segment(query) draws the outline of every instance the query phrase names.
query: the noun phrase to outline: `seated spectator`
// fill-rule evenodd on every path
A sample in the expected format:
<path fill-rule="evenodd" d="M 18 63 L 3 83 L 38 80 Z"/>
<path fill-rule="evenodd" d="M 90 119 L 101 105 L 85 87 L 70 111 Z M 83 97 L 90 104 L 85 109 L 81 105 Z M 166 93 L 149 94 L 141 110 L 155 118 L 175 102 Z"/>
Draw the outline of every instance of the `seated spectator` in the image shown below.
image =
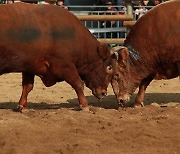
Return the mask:
<path fill-rule="evenodd" d="M 14 3 L 14 0 L 10 0 L 6 1 L 7 4 L 11 4 Z"/>
<path fill-rule="evenodd" d="M 144 0 L 138 0 L 140 1 L 136 1 L 134 5 L 135 19 L 137 20 L 143 15 L 147 12 L 147 10 L 145 6 L 146 6 L 144 2 Z"/>
<path fill-rule="evenodd" d="M 161 1 L 163 0 L 149 0 L 149 3 L 148 1 L 147 6 L 155 6 L 163 2 Z M 151 7 L 149 8 L 150 7 L 147 8 L 148 10 L 151 9 Z"/>
<path fill-rule="evenodd" d="M 38 4 L 38 1 L 36 0 L 32 1 L 34 0 L 19 0 L 22 2 L 29 3 Z"/>
<path fill-rule="evenodd" d="M 115 0 L 95 0 L 95 1 L 94 5 L 97 6 L 102 6 L 106 5 L 109 1 L 114 4 L 115 4 L 114 1 Z M 94 11 L 105 11 L 108 9 L 105 7 L 98 7 L 93 10 Z"/>
<path fill-rule="evenodd" d="M 106 10 L 104 14 L 109 15 L 118 15 L 118 11 L 117 8 L 113 7 L 114 4 L 113 3 L 111 0 L 107 0 L 109 1 L 106 1 L 105 5 L 107 6 L 106 9 Z M 117 27 L 117 21 L 106 21 L 102 23 L 102 27 L 109 28 L 113 27 Z M 106 38 L 116 38 L 117 37 L 117 33 L 115 32 L 109 32 L 107 33 L 106 34 Z"/>
<path fill-rule="evenodd" d="M 6 4 L 6 0 L 0 0 L 0 4 Z"/>
<path fill-rule="evenodd" d="M 124 6 L 124 0 L 117 0 L 116 4 L 119 6 Z M 118 7 L 118 11 L 120 11 L 120 13 L 124 12 L 124 8 L 122 7 Z"/>
<path fill-rule="evenodd" d="M 105 5 L 110 1 L 114 4 L 115 4 L 114 0 L 95 0 L 95 5 Z"/>
<path fill-rule="evenodd" d="M 57 0 L 56 5 L 60 6 L 66 9 L 68 9 L 69 1 L 67 0 Z"/>
<path fill-rule="evenodd" d="M 57 0 L 56 3 L 56 5 L 60 6 L 64 6 L 64 0 Z"/>

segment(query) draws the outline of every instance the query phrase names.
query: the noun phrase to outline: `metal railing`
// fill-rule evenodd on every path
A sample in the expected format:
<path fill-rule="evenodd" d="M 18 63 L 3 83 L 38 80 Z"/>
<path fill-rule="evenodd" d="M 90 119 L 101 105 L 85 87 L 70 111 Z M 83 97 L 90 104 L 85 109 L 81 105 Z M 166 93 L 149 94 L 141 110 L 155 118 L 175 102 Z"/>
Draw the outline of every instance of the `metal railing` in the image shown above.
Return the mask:
<path fill-rule="evenodd" d="M 115 8 L 114 11 L 107 10 L 109 6 L 69 6 L 68 9 L 79 18 L 82 22 L 98 40 L 105 43 L 110 44 L 121 44 L 123 43 L 127 33 L 128 29 L 128 27 L 124 27 L 123 25 L 123 21 L 126 21 L 133 20 L 133 16 L 131 15 L 127 15 L 126 12 L 126 7 L 124 6 L 112 6 L 110 7 Z"/>
<path fill-rule="evenodd" d="M 114 44 L 117 44 L 117 39 L 120 39 L 122 44 L 126 35 L 127 31 L 127 27 L 123 27 L 123 23 L 121 23 L 125 20 L 130 20 L 134 19 L 131 17 L 133 16 L 125 15 L 125 6 L 110 6 L 114 8 L 115 8 L 115 11 L 109 11 L 108 8 L 109 6 L 69 6 L 68 9 L 79 18 L 82 22 L 90 31 L 95 37 L 104 42 L 110 42 Z"/>

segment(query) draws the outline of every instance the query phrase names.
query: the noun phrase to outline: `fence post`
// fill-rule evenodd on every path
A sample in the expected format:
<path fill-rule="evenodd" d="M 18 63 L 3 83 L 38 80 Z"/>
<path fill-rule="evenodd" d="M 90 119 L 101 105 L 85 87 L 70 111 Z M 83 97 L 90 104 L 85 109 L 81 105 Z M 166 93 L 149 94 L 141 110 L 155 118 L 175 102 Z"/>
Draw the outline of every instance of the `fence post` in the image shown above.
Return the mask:
<path fill-rule="evenodd" d="M 133 15 L 133 11 L 132 0 L 124 0 L 125 2 L 126 10 L 126 14 L 131 15 Z"/>
<path fill-rule="evenodd" d="M 132 15 L 133 17 L 133 9 L 132 0 L 123 0 L 125 1 L 126 13 L 128 15 Z M 127 34 L 130 30 L 130 27 L 127 28 Z"/>

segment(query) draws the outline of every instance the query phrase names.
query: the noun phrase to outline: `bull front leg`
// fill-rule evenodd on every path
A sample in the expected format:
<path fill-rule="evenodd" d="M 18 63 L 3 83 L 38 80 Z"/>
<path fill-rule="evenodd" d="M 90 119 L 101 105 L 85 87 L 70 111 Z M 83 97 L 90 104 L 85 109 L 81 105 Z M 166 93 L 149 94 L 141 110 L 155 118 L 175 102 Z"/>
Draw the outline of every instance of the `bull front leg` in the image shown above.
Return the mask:
<path fill-rule="evenodd" d="M 73 71 L 73 73 L 71 72 L 73 74 L 67 75 L 69 74 L 66 74 L 66 78 L 65 81 L 70 84 L 75 91 L 78 97 L 80 108 L 81 109 L 84 111 L 89 111 L 88 103 L 83 91 L 84 91 L 84 83 L 80 78 L 77 72 L 78 71 Z"/>
<path fill-rule="evenodd" d="M 19 112 L 23 112 L 23 111 L 27 110 L 27 99 L 29 92 L 33 89 L 34 83 L 34 75 L 30 73 L 24 72 L 22 74 L 22 93 L 20 98 L 19 103 L 17 107 L 17 109 Z"/>
<path fill-rule="evenodd" d="M 144 105 L 144 100 L 145 92 L 147 87 L 154 78 L 152 77 L 146 77 L 148 78 L 143 79 L 140 84 L 139 86 L 139 90 L 137 96 L 135 100 L 134 107 L 138 107 L 139 106 L 143 107 Z"/>
<path fill-rule="evenodd" d="M 62 65 L 58 66 L 58 63 L 56 63 L 55 67 L 52 68 L 53 73 L 60 78 L 62 78 L 69 84 L 70 84 L 75 91 L 78 97 L 80 108 L 81 109 L 84 111 L 89 111 L 89 108 L 88 103 L 83 91 L 84 91 L 84 83 L 81 79 L 76 68 L 73 63 L 65 66 L 67 67 L 60 66 Z"/>

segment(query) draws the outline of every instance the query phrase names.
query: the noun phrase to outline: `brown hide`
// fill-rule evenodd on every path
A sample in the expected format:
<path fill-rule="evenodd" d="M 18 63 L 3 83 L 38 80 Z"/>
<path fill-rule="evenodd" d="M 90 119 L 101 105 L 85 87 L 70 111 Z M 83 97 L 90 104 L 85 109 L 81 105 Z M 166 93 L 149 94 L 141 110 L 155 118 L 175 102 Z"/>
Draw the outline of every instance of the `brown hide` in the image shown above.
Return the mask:
<path fill-rule="evenodd" d="M 139 85 L 139 91 L 137 97 L 135 101 L 135 105 L 139 105 L 143 104 L 145 91 L 150 82 L 154 79 L 169 79 L 174 78 L 180 75 L 180 71 L 179 67 L 180 63 L 180 1 L 178 0 L 176 1 L 166 2 L 159 5 L 150 10 L 145 15 L 141 17 L 130 31 L 125 41 L 124 46 L 125 48 L 118 51 L 119 53 L 119 64 L 117 70 L 118 78 L 116 74 L 112 83 L 113 88 L 119 102 L 125 103 L 125 102 L 129 101 L 130 97 Z M 128 50 L 129 56 L 126 60 L 125 65 L 122 65 L 122 50 Z"/>
<path fill-rule="evenodd" d="M 91 89 L 96 97 L 101 98 L 105 95 L 108 84 L 110 81 L 112 72 L 106 70 L 112 61 L 109 50 L 103 45 L 103 50 L 100 50 L 100 45 L 98 41 L 76 17 L 68 11 L 57 6 L 51 5 L 37 5 L 21 3 L 13 3 L 15 4 L 1 5 L 0 6 L 0 74 L 14 72 L 23 72 L 23 91 L 19 103 L 21 107 L 26 107 L 28 93 L 32 90 L 34 81 L 34 74 L 40 77 L 46 86 L 51 86 L 60 81 L 66 81 L 74 88 L 78 96 L 81 107 L 87 108 L 87 101 L 83 93 L 83 80 L 90 89 Z"/>

